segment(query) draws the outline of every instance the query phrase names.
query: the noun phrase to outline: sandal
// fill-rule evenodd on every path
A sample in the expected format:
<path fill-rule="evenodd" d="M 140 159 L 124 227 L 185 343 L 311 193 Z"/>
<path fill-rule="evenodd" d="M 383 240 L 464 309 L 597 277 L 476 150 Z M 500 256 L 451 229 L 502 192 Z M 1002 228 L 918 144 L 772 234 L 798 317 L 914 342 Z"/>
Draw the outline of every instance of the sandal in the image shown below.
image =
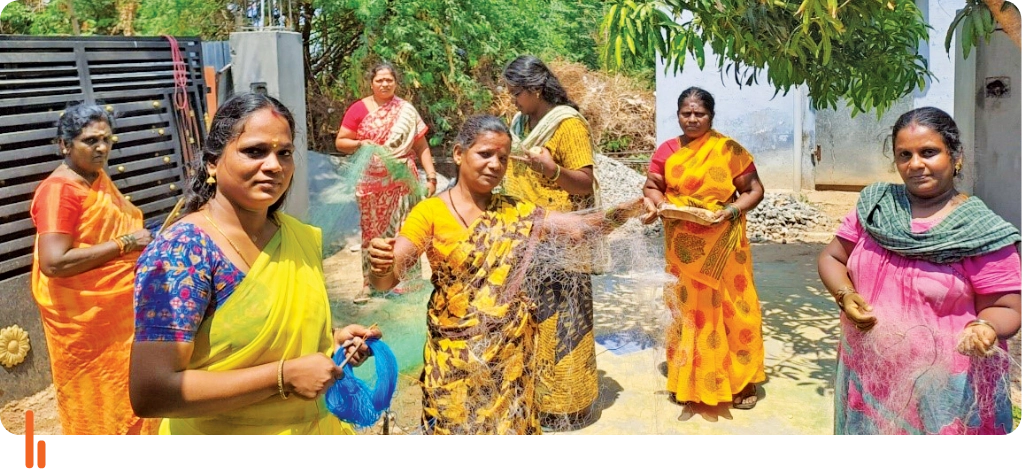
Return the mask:
<path fill-rule="evenodd" d="M 370 298 L 370 289 L 366 286 L 360 291 L 359 295 L 354 298 L 353 301 L 354 304 L 360 305 L 368 303 Z"/>
<path fill-rule="evenodd" d="M 734 396 L 732 404 L 734 408 L 738 409 L 747 410 L 753 409 L 756 405 L 758 400 L 757 393 L 757 388 L 755 384 L 750 383 L 738 394 Z"/>

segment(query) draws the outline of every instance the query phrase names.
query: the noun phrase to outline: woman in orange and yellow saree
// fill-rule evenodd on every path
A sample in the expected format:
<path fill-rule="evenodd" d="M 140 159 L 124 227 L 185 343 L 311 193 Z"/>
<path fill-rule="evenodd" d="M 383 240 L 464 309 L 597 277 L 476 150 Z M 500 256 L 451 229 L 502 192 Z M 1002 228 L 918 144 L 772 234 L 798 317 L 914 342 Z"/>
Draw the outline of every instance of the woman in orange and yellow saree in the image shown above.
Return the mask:
<path fill-rule="evenodd" d="M 722 401 L 740 409 L 751 409 L 757 401 L 756 384 L 765 380 L 760 305 L 753 278 L 752 259 L 745 228 L 745 214 L 762 200 L 764 191 L 749 153 L 735 141 L 711 129 L 714 112 L 714 99 L 707 91 L 694 87 L 683 91 L 678 100 L 678 119 L 684 134 L 660 145 L 651 162 L 643 194 L 656 205 L 664 223 L 667 271 L 676 276 L 678 281 L 665 286 L 665 301 L 674 319 L 666 337 L 668 388 L 676 402 L 686 405 L 685 413 L 694 411 L 688 404 L 718 405 Z M 671 217 L 678 207 L 692 207 L 707 210 L 707 219 L 701 222 Z M 655 218 L 651 216 L 643 220 L 651 223 Z"/>
<path fill-rule="evenodd" d="M 150 422 L 136 416 L 128 404 L 128 362 L 133 330 L 133 315 L 130 307 L 135 265 L 139 252 L 151 240 L 149 231 L 143 228 L 143 213 L 122 195 L 104 170 L 114 141 L 110 117 L 101 106 L 80 104 L 68 107 L 58 120 L 57 139 L 63 162 L 37 187 L 30 211 L 37 233 L 31 282 L 33 295 L 40 308 L 63 434 L 136 434 L 149 432 Z"/>
<path fill-rule="evenodd" d="M 414 206 L 397 239 L 374 238 L 370 246 L 371 278 L 375 289 L 384 291 L 393 287 L 424 252 L 432 268 L 433 291 L 428 304 L 428 329 L 424 353 L 422 426 L 427 434 L 541 434 L 536 390 L 538 369 L 536 345 L 538 307 L 535 298 L 528 297 L 532 283 L 542 277 L 536 268 L 539 246 L 557 238 L 574 238 L 605 233 L 624 222 L 624 218 L 642 209 L 639 199 L 608 212 L 581 216 L 548 211 L 515 197 L 491 192 L 504 178 L 511 149 L 511 131 L 494 116 L 473 116 L 463 125 L 454 148 L 454 160 L 459 168 L 457 183 L 452 188 Z"/>

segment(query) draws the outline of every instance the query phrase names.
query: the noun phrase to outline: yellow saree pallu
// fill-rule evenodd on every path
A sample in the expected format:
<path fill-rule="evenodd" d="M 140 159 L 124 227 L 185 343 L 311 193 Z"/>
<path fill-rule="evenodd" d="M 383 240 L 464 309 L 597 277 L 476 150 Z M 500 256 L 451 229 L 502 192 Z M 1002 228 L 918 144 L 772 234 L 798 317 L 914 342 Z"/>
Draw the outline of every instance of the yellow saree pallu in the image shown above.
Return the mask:
<path fill-rule="evenodd" d="M 678 220 L 664 220 L 667 271 L 678 277 L 678 282 L 665 287 L 665 301 L 675 320 L 667 332 L 668 388 L 679 402 L 699 402 L 712 405 L 729 401 L 748 384 L 765 380 L 760 305 L 754 285 L 751 251 L 745 232 L 745 215 L 738 219 L 709 226 Z M 732 180 L 752 163 L 751 155 L 734 141 L 713 130 L 681 148 L 665 162 L 666 198 L 675 206 L 691 206 L 716 211 L 735 198 L 736 188 Z"/>
<path fill-rule="evenodd" d="M 490 207 L 472 223 L 462 239 L 456 241 L 447 255 L 432 248 L 426 252 L 434 269 L 432 277 L 435 289 L 428 303 L 428 335 L 424 349 L 423 394 L 423 425 L 429 434 L 541 434 L 534 398 L 535 336 L 534 304 L 523 292 L 526 271 L 537 236 L 536 223 L 543 213 L 530 204 L 519 202 L 507 196 L 494 195 Z"/>
<path fill-rule="evenodd" d="M 321 257 L 321 234 L 318 228 L 306 225 L 287 215 L 277 212 L 276 217 L 280 227 L 231 296 L 210 316 L 203 320 L 195 337 L 194 350 L 188 368 L 214 372 L 246 368 L 320 352 L 330 355 L 333 345 L 330 310 L 323 277 Z M 323 396 L 311 401 L 295 396 L 285 400 L 275 395 L 255 404 L 209 417 L 164 419 L 160 434 L 353 434 L 352 428 L 328 412 Z"/>
<path fill-rule="evenodd" d="M 134 415 L 128 399 L 128 372 L 130 348 L 134 331 L 133 294 L 135 265 L 139 252 L 126 254 L 87 272 L 64 278 L 50 278 L 40 271 L 37 237 L 31 274 L 32 293 L 40 309 L 48 349 L 60 420 L 64 434 L 119 434 L 146 432 L 149 422 Z M 103 171 L 87 192 L 71 248 L 84 248 L 103 243 L 121 235 L 143 228 L 143 213 L 127 201 Z M 59 200 L 33 200 L 33 206 L 59 204 Z"/>

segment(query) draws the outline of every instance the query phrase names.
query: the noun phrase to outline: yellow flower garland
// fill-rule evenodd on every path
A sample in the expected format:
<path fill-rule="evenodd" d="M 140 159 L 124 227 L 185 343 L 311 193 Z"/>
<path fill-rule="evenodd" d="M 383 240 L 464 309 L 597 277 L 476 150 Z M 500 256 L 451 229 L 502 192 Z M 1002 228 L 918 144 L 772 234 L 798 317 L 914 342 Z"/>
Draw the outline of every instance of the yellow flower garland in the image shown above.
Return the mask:
<path fill-rule="evenodd" d="M 27 355 L 30 349 L 29 337 L 27 332 L 17 325 L 13 325 L 0 330 L 0 364 L 8 368 L 15 366 L 23 362 Z"/>

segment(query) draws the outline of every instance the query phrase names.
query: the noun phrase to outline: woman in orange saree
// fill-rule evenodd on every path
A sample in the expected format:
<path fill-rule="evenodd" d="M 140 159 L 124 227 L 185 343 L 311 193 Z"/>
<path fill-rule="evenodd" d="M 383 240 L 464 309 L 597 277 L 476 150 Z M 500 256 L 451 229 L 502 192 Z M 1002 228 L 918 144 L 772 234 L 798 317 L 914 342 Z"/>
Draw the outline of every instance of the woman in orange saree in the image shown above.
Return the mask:
<path fill-rule="evenodd" d="M 664 217 L 666 269 L 679 280 L 665 287 L 665 301 L 675 320 L 666 333 L 668 386 L 676 402 L 712 405 L 727 402 L 740 409 L 750 409 L 756 404 L 756 384 L 765 380 L 760 304 L 754 284 L 750 245 L 746 236 L 744 215 L 762 200 L 764 192 L 749 153 L 736 142 L 711 129 L 714 103 L 712 96 L 700 88 L 688 88 L 679 97 L 678 119 L 684 134 L 661 145 L 651 163 L 644 194 L 655 204 L 662 215 L 667 204 L 677 207 L 696 207 L 712 212 L 706 224 Z"/>
<path fill-rule="evenodd" d="M 104 170 L 113 140 L 110 117 L 100 106 L 80 104 L 66 109 L 58 122 L 58 144 L 64 160 L 37 188 L 30 209 L 37 233 L 31 277 L 32 293 L 40 309 L 63 434 L 136 434 L 149 432 L 152 423 L 141 419 L 133 413 L 128 401 L 128 363 L 134 325 L 131 303 L 135 264 L 141 250 L 150 240 L 150 234 L 143 226 L 143 214 L 122 195 Z"/>

